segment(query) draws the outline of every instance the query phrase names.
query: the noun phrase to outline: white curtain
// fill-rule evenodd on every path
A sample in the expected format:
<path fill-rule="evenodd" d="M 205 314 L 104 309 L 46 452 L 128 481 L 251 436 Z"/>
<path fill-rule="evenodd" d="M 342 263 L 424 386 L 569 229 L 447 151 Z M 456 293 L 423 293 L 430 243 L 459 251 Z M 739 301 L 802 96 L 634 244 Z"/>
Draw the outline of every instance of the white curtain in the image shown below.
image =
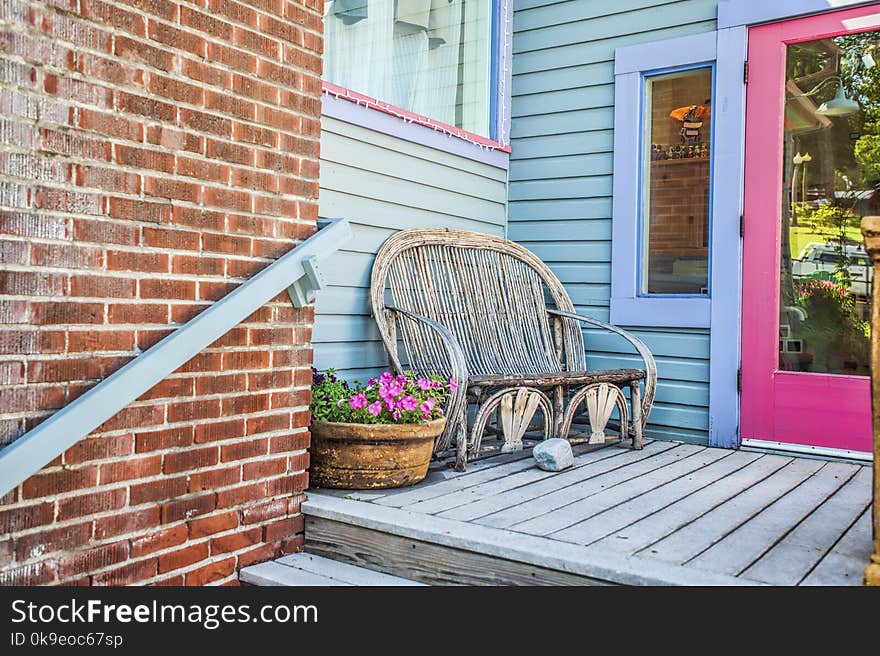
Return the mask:
<path fill-rule="evenodd" d="M 395 0 L 367 0 L 365 18 L 342 20 L 334 11 L 334 2 L 325 4 L 325 79 L 331 82 L 447 124 L 456 126 L 456 109 L 460 83 L 467 83 L 469 75 L 465 69 L 464 80 L 460 80 L 459 68 L 461 40 L 463 0 L 423 0 L 431 9 L 431 26 L 418 26 L 417 21 L 405 22 L 395 15 Z"/>
<path fill-rule="evenodd" d="M 325 35 L 324 80 L 390 103 L 392 85 L 391 66 L 393 51 L 393 30 L 394 16 L 392 0 L 368 0 L 367 18 L 348 24 L 334 15 L 334 2 L 325 3 Z"/>

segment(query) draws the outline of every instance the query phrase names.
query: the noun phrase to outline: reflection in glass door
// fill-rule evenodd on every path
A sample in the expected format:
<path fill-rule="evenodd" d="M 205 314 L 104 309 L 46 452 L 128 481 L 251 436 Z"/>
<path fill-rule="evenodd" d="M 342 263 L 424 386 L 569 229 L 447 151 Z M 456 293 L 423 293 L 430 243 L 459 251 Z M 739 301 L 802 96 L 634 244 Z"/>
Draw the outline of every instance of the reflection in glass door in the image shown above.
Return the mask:
<path fill-rule="evenodd" d="M 880 165 L 880 67 L 873 57 L 879 35 L 873 31 L 787 45 L 785 93 L 780 289 L 779 360 L 780 370 L 869 376 L 871 269 L 859 229 L 861 216 L 880 213 L 880 194 L 877 187 Z"/>
<path fill-rule="evenodd" d="M 747 90 L 743 262 L 741 435 L 744 441 L 761 441 L 800 449 L 867 453 L 870 449 L 871 428 L 869 368 L 871 271 L 859 231 L 860 218 L 880 211 L 880 10 L 877 4 L 751 28 L 749 32 L 749 78 Z"/>

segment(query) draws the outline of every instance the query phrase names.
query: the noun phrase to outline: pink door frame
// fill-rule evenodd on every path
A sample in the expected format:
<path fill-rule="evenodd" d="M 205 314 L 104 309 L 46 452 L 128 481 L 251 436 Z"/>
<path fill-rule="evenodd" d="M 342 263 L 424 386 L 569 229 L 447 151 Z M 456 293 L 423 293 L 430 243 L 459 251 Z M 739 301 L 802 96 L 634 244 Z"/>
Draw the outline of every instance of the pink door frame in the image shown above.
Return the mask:
<path fill-rule="evenodd" d="M 745 234 L 743 245 L 742 367 L 741 436 L 745 439 L 755 439 L 814 447 L 867 452 L 871 447 L 870 380 L 866 377 L 778 371 L 780 236 L 781 217 L 785 56 L 787 44 L 818 39 L 880 27 L 880 5 L 867 6 L 754 27 L 749 30 L 749 83 L 747 88 L 744 192 Z"/>

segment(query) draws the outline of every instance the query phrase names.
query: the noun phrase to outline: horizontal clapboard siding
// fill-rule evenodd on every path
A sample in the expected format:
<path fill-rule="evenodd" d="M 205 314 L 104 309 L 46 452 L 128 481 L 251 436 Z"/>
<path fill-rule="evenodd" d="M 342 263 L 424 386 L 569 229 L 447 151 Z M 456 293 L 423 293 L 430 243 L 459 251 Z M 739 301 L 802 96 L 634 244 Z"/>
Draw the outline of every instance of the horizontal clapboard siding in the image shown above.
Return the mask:
<path fill-rule="evenodd" d="M 513 52 L 512 117 L 508 236 L 541 256 L 563 281 L 579 310 L 605 321 L 609 319 L 611 237 L 614 86 L 614 48 L 714 30 L 717 0 L 618 0 L 601 4 L 591 0 L 515 0 Z M 657 359 L 660 381 L 649 427 L 649 435 L 706 444 L 708 437 L 709 331 L 641 328 L 632 331 L 645 341 Z M 638 361 L 618 338 L 587 330 L 588 366 L 599 368 L 635 365 Z"/>
<path fill-rule="evenodd" d="M 370 312 L 368 294 L 370 272 L 375 253 L 384 241 L 397 230 L 419 227 L 449 227 L 504 235 L 507 171 L 472 160 L 383 134 L 325 116 L 322 121 L 320 191 L 320 215 L 325 218 L 347 218 L 352 224 L 354 237 L 322 267 L 330 287 L 318 294 L 313 335 L 316 366 L 320 368 L 336 367 L 346 378 L 364 380 L 386 366 L 387 361 Z"/>

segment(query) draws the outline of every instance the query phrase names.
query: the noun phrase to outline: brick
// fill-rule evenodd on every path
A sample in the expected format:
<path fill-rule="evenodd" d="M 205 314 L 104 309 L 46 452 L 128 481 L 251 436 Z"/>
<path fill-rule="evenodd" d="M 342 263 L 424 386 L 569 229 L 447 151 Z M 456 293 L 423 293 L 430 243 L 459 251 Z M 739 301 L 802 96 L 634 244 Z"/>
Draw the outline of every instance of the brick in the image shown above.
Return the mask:
<path fill-rule="evenodd" d="M 183 568 L 198 562 L 207 558 L 209 553 L 208 542 L 197 543 L 159 556 L 158 572 L 161 574 Z"/>
<path fill-rule="evenodd" d="M 272 560 L 281 555 L 281 551 L 278 545 L 274 544 L 264 544 L 239 554 L 237 560 L 237 567 L 240 569 L 255 564 Z"/>
<path fill-rule="evenodd" d="M 97 586 L 120 586 L 129 585 L 145 581 L 156 575 L 157 571 L 157 559 L 153 558 L 124 565 L 108 572 L 97 574 L 92 577 L 92 585 Z"/>
<path fill-rule="evenodd" d="M 221 446 L 221 461 L 225 462 L 257 457 L 266 455 L 268 451 L 268 439 L 248 439 L 244 441 Z"/>
<path fill-rule="evenodd" d="M 56 551 L 71 551 L 86 544 L 90 540 L 92 528 L 91 522 L 68 526 L 42 529 L 35 533 L 30 533 L 17 538 L 17 559 L 23 561 L 37 558 Z"/>
<path fill-rule="evenodd" d="M 55 579 L 55 569 L 52 563 L 44 561 L 38 562 L 0 571 L 0 586 L 24 586 L 45 585 Z"/>
<path fill-rule="evenodd" d="M 121 541 L 63 556 L 59 561 L 59 578 L 65 579 L 115 565 L 127 559 L 129 552 L 129 546 L 128 541 Z"/>
<path fill-rule="evenodd" d="M 216 500 L 213 492 L 192 497 L 176 500 L 163 504 L 161 508 L 161 513 L 162 523 L 165 524 L 187 519 L 212 512 L 216 506 Z"/>
<path fill-rule="evenodd" d="M 93 491 L 86 494 L 67 498 L 58 501 L 58 520 L 61 521 L 121 509 L 126 503 L 126 490 L 122 488 L 97 492 Z"/>
<path fill-rule="evenodd" d="M 146 535 L 134 538 L 130 541 L 131 555 L 135 559 L 155 552 L 173 548 L 186 542 L 188 534 L 186 525 L 181 524 L 176 526 L 161 529 L 152 532 Z"/>
<path fill-rule="evenodd" d="M 102 266 L 103 260 L 103 252 L 99 247 L 75 244 L 56 244 L 34 243 L 30 250 L 30 263 L 36 266 L 66 268 L 98 268 Z"/>
<path fill-rule="evenodd" d="M 137 510 L 119 511 L 110 516 L 97 519 L 95 523 L 95 538 L 101 540 L 129 533 L 134 533 L 155 526 L 159 523 L 159 507 L 150 507 Z"/>
<path fill-rule="evenodd" d="M 78 241 L 102 244 L 108 243 L 130 245 L 137 245 L 138 231 L 137 226 L 121 224 L 114 222 L 85 219 L 73 219 L 73 237 Z"/>
<path fill-rule="evenodd" d="M 54 301 L 50 302 L 34 302 L 31 307 L 31 317 L 34 325 L 79 324 L 98 324 L 103 323 L 105 311 L 105 304 L 97 302 L 67 301 Z"/>
<path fill-rule="evenodd" d="M 123 352 L 133 351 L 135 345 L 133 332 L 128 330 L 93 330 L 86 331 L 73 330 L 68 333 L 68 351 L 72 353 Z"/>
<path fill-rule="evenodd" d="M 129 406 L 122 410 L 113 417 L 100 426 L 97 430 L 100 432 L 106 432 L 123 429 L 130 429 L 146 425 L 154 425 L 163 423 L 164 419 L 164 407 L 159 405 L 153 405 L 149 406 Z"/>
<path fill-rule="evenodd" d="M 240 418 L 218 422 L 200 422 L 195 426 L 194 441 L 197 443 L 204 443 L 241 437 L 245 434 L 244 427 L 245 429 L 244 419 Z"/>
<path fill-rule="evenodd" d="M 127 251 L 107 250 L 107 269 L 117 271 L 150 272 L 168 272 L 170 259 L 169 254 L 138 251 Z"/>
<path fill-rule="evenodd" d="M 196 298 L 196 285 L 194 281 L 186 280 L 179 280 L 164 278 L 157 279 L 142 279 L 139 284 L 141 298 L 148 299 L 168 299 L 183 300 Z"/>
<path fill-rule="evenodd" d="M 235 565 L 236 559 L 233 557 L 211 563 L 186 573 L 185 580 L 187 586 L 202 586 L 222 579 L 232 575 L 235 570 Z"/>
<path fill-rule="evenodd" d="M 160 473 L 162 466 L 162 455 L 152 456 L 105 463 L 100 466 L 99 479 L 101 485 L 135 479 L 150 477 Z"/>
<path fill-rule="evenodd" d="M 287 472 L 288 459 L 285 457 L 278 458 L 261 460 L 257 462 L 244 463 L 242 466 L 242 480 L 249 480 L 261 478 L 268 478 Z"/>
<path fill-rule="evenodd" d="M 216 446 L 196 449 L 189 449 L 185 451 L 169 453 L 164 456 L 163 471 L 167 474 L 180 472 L 215 465 L 219 462 L 219 450 Z"/>
<path fill-rule="evenodd" d="M 243 550 L 261 541 L 262 531 L 258 526 L 252 529 L 244 530 L 214 538 L 210 542 L 211 555 Z"/>
<path fill-rule="evenodd" d="M 189 528 L 189 537 L 191 540 L 230 530 L 239 526 L 239 517 L 237 511 L 231 511 L 190 521 L 188 524 Z"/>
<path fill-rule="evenodd" d="M 217 508 L 226 508 L 246 503 L 264 499 L 267 495 L 267 486 L 265 482 L 256 482 L 217 492 Z"/>
<path fill-rule="evenodd" d="M 127 278 L 104 276 L 77 274 L 70 277 L 70 295 L 84 297 L 95 297 L 134 298 L 136 288 L 135 281 Z"/>
<path fill-rule="evenodd" d="M 54 504 L 48 501 L 10 509 L 0 509 L 0 535 L 14 533 L 48 524 L 53 520 L 55 511 Z"/>
<path fill-rule="evenodd" d="M 142 504 L 173 499 L 185 495 L 188 490 L 187 476 L 179 476 L 177 477 L 164 477 L 160 479 L 142 483 L 132 484 L 130 490 L 130 505 L 134 506 Z"/>
<path fill-rule="evenodd" d="M 169 313 L 167 305 L 136 303 L 130 304 L 109 304 L 107 309 L 109 322 L 115 324 L 163 324 L 167 323 Z"/>
<path fill-rule="evenodd" d="M 194 427 L 191 425 L 153 431 L 139 432 L 135 435 L 135 451 L 138 453 L 182 447 L 186 447 L 193 443 L 193 435 Z"/>
<path fill-rule="evenodd" d="M 164 380 L 157 384 L 147 392 L 140 397 L 139 400 L 166 398 L 173 398 L 190 397 L 193 395 L 194 381 L 192 378 L 170 378 Z"/>
<path fill-rule="evenodd" d="M 32 361 L 28 368 L 28 383 L 64 382 L 82 380 L 95 380 L 101 378 L 101 370 L 100 361 L 86 357 L 74 359 L 56 360 L 42 360 Z"/>
<path fill-rule="evenodd" d="M 262 502 L 252 506 L 242 509 L 241 514 L 241 524 L 249 524 L 262 523 L 268 520 L 283 516 L 287 513 L 288 503 L 287 499 L 273 499 L 273 500 Z"/>
<path fill-rule="evenodd" d="M 189 478 L 189 492 L 195 492 L 209 490 L 214 490 L 223 487 L 233 485 L 241 481 L 241 468 L 237 465 L 214 469 L 210 469 L 192 473 Z"/>
<path fill-rule="evenodd" d="M 97 484 L 97 466 L 93 465 L 69 469 L 61 469 L 49 472 L 40 473 L 30 477 L 22 485 L 22 494 L 25 499 L 34 498 L 60 494 L 74 490 L 92 487 Z"/>

